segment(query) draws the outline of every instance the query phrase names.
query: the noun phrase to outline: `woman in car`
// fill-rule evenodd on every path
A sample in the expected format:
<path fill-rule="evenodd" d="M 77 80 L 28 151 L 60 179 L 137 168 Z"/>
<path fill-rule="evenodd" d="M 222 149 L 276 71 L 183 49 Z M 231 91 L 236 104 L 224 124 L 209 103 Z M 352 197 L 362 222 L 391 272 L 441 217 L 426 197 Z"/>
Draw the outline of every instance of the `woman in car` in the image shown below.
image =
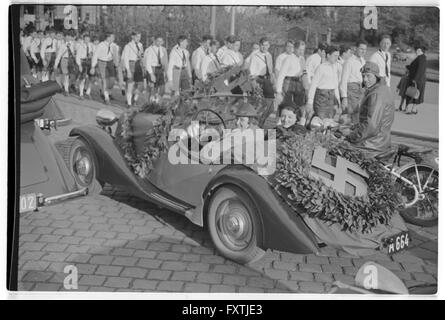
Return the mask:
<path fill-rule="evenodd" d="M 277 128 L 277 138 L 284 136 L 292 135 L 292 133 L 300 135 L 304 135 L 307 133 L 307 129 L 301 124 L 299 122 L 301 118 L 298 111 L 299 109 L 293 102 L 289 101 L 282 103 L 279 107 L 279 113 L 280 117 L 279 122 Z"/>

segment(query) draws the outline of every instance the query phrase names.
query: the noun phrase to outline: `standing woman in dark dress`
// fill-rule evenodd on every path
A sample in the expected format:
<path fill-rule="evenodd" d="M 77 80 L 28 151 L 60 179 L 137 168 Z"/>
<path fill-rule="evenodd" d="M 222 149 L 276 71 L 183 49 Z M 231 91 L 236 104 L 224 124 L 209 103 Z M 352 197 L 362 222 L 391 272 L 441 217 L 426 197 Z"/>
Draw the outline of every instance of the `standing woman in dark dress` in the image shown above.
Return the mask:
<path fill-rule="evenodd" d="M 417 114 L 417 105 L 422 104 L 424 100 L 424 95 L 426 80 L 426 68 L 427 60 L 425 55 L 426 47 L 422 45 L 417 45 L 415 49 L 417 57 L 413 60 L 411 64 L 407 66 L 408 72 L 409 72 L 408 77 L 407 87 L 415 84 L 420 93 L 419 97 L 416 99 L 411 98 L 405 95 L 406 103 L 407 114 Z M 412 104 L 412 108 L 411 111 L 408 111 L 409 104 Z"/>

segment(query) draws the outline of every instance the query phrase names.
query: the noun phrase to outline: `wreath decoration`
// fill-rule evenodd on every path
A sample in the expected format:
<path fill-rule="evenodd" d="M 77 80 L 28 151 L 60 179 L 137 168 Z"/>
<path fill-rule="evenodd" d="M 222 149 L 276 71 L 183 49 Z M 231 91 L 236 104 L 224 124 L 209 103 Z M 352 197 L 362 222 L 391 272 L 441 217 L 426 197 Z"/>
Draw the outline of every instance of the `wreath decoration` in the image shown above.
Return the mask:
<path fill-rule="evenodd" d="M 162 100 L 159 102 L 152 102 L 140 109 L 135 109 L 124 112 L 121 119 L 121 130 L 119 134 L 120 138 L 118 144 L 122 151 L 125 160 L 135 174 L 144 179 L 153 168 L 153 164 L 159 157 L 161 153 L 167 151 L 168 147 L 168 137 L 174 118 L 173 114 L 178 102 L 175 98 L 171 100 Z M 147 131 L 146 136 L 146 141 L 144 151 L 140 154 L 136 154 L 133 137 L 133 129 L 132 125 L 134 116 L 140 112 L 144 112 L 156 114 L 160 114 L 160 116 L 153 124 L 153 128 Z"/>
<path fill-rule="evenodd" d="M 365 154 L 345 141 L 332 136 L 319 133 L 312 132 L 303 136 L 294 134 L 277 140 L 277 149 L 276 170 L 274 174 L 266 178 L 270 184 L 287 204 L 297 212 L 302 212 L 312 218 L 317 218 L 326 222 L 340 224 L 343 231 L 370 233 L 374 227 L 380 224 L 388 225 L 394 212 L 396 211 L 400 204 L 399 198 L 394 189 L 391 175 L 385 170 L 381 163 L 371 158 L 366 158 Z M 310 175 L 313 153 L 316 147 L 322 147 L 327 149 L 327 154 L 336 157 L 342 157 L 358 165 L 368 172 L 369 176 L 366 180 L 368 187 L 368 196 L 348 196 L 326 185 L 320 180 Z"/>

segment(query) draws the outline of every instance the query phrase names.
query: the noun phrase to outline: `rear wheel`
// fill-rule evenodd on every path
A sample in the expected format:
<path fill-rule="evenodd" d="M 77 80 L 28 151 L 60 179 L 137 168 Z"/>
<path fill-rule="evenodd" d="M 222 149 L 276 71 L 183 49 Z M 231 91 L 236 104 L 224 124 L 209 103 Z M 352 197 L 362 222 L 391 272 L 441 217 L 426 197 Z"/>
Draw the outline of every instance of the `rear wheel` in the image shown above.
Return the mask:
<path fill-rule="evenodd" d="M 71 138 L 68 159 L 66 159 L 67 164 L 70 171 L 73 176 L 78 187 L 82 188 L 87 187 L 89 194 L 99 194 L 102 190 L 103 184 L 96 179 L 97 169 L 97 162 L 95 158 L 94 152 L 83 138 L 79 137 Z"/>
<path fill-rule="evenodd" d="M 413 183 L 416 187 L 419 193 L 419 198 L 417 202 L 401 211 L 402 217 L 408 222 L 420 226 L 428 227 L 437 225 L 438 221 L 438 194 L 439 174 L 437 170 L 431 167 L 424 165 L 413 165 L 400 172 L 400 175 Z M 413 187 L 399 179 L 396 179 L 396 188 L 400 193 L 405 204 L 414 201 L 415 192 Z"/>
<path fill-rule="evenodd" d="M 252 262 L 259 259 L 265 253 L 260 247 L 263 232 L 256 207 L 246 193 L 241 189 L 232 185 L 227 185 L 219 188 L 213 193 L 209 202 L 207 219 L 209 231 L 213 242 L 218 251 L 224 256 L 239 263 L 244 264 Z"/>

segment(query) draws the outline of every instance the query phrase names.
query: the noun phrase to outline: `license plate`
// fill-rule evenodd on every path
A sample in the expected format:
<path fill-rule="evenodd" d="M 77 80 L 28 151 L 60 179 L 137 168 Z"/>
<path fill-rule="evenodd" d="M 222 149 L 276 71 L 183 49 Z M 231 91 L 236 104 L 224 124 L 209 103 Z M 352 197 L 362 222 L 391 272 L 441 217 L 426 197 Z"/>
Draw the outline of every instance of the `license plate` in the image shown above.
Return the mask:
<path fill-rule="evenodd" d="M 20 195 L 19 206 L 19 212 L 21 213 L 35 210 L 37 207 L 37 198 L 36 194 L 26 194 L 24 195 Z"/>
<path fill-rule="evenodd" d="M 386 239 L 386 245 L 388 249 L 388 254 L 393 254 L 406 249 L 408 248 L 410 244 L 410 239 L 409 234 L 406 230 L 406 232 L 402 232 Z"/>

